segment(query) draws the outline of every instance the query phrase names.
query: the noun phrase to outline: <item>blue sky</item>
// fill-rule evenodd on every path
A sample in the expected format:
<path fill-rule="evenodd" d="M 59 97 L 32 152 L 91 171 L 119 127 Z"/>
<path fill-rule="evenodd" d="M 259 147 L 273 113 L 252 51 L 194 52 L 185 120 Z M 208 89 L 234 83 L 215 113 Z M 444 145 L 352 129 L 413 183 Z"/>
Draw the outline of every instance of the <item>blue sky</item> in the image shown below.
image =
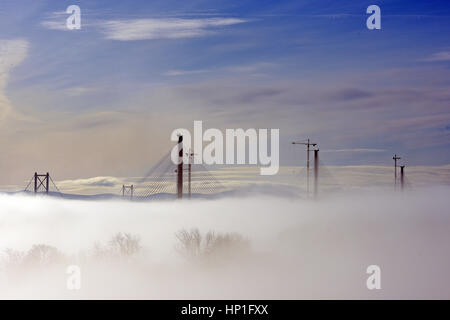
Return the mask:
<path fill-rule="evenodd" d="M 437 165 L 450 163 L 450 74 L 450 7 L 447 1 L 167 1 L 42 1 L 2 0 L 0 7 L 0 68 L 0 109 L 3 119 L 0 124 L 1 142 L 6 151 L 0 158 L 0 172 L 7 183 L 37 167 L 45 170 L 49 166 L 63 178 L 102 175 L 126 175 L 143 173 L 168 149 L 170 132 L 177 127 L 192 127 L 193 120 L 203 120 L 207 127 L 230 128 L 281 128 L 281 163 L 293 165 L 302 154 L 292 149 L 289 141 L 310 137 L 318 142 L 324 152 L 323 161 L 330 164 L 390 164 L 394 152 L 402 155 L 410 164 Z M 65 8 L 75 3 L 81 7 L 82 30 L 65 30 Z M 380 5 L 382 15 L 382 30 L 366 29 L 366 8 L 372 4 Z M 26 160 L 33 158 L 33 167 Z"/>

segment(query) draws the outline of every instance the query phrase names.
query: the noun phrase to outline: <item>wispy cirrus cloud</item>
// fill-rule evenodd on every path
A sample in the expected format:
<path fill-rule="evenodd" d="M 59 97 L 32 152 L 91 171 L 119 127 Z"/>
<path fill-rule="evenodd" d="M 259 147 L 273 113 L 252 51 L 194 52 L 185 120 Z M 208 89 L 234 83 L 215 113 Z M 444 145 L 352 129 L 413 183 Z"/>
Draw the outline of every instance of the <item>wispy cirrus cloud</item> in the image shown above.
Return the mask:
<path fill-rule="evenodd" d="M 168 76 L 180 76 L 198 74 L 207 73 L 211 71 L 211 70 L 206 69 L 188 70 L 183 70 L 177 69 L 179 70 L 170 70 L 164 73 L 163 74 L 163 75 Z"/>
<path fill-rule="evenodd" d="M 67 19 L 70 15 L 64 11 L 58 11 L 48 14 L 46 17 L 40 24 L 42 26 L 47 29 L 61 31 L 72 31 L 68 28 L 66 23 Z M 85 22 L 83 20 L 83 26 L 86 26 Z"/>
<path fill-rule="evenodd" d="M 202 69 L 196 69 L 188 70 L 180 69 L 170 70 L 162 74 L 165 76 L 182 76 L 189 75 L 202 74 L 214 72 L 223 74 L 224 73 L 250 73 L 263 72 L 268 69 L 276 67 L 277 65 L 276 63 L 264 62 L 255 63 L 244 65 L 238 65 L 222 67 L 218 68 Z"/>
<path fill-rule="evenodd" d="M 205 36 L 217 32 L 218 28 L 249 22 L 245 19 L 216 17 L 212 18 L 171 18 L 147 18 L 112 20 L 91 19 L 87 26 L 83 21 L 83 27 L 89 26 L 101 30 L 106 39 L 122 41 L 130 41 L 160 39 L 169 39 L 192 38 Z M 64 12 L 53 12 L 44 19 L 40 24 L 45 28 L 52 30 L 67 31 L 66 22 L 68 15 Z"/>
<path fill-rule="evenodd" d="M 2 121 L 12 109 L 10 101 L 4 92 L 7 82 L 10 70 L 18 65 L 26 58 L 28 51 L 29 46 L 27 41 L 23 40 L 0 40 L 0 121 Z"/>
<path fill-rule="evenodd" d="M 98 92 L 100 89 L 97 87 L 77 86 L 73 86 L 75 87 L 70 87 L 64 90 L 64 91 L 67 95 L 72 97 L 85 95 L 91 93 Z"/>
<path fill-rule="evenodd" d="M 437 52 L 421 60 L 422 61 L 431 62 L 435 62 L 450 61 L 450 51 L 440 51 L 442 52 Z"/>
<path fill-rule="evenodd" d="M 151 39 L 168 39 L 189 38 L 205 36 L 209 34 L 218 28 L 247 22 L 247 20 L 235 18 L 218 18 L 196 19 L 166 18 L 162 19 L 145 19 L 117 20 L 107 21 L 102 24 L 103 31 L 107 39 L 123 41 L 148 40 Z"/>
<path fill-rule="evenodd" d="M 69 30 L 66 25 L 65 21 L 61 22 L 62 21 L 52 20 L 46 20 L 42 22 L 41 21 L 41 25 L 46 28 L 52 30 L 65 31 Z"/>
<path fill-rule="evenodd" d="M 121 180 L 115 177 L 105 176 L 99 176 L 101 177 L 96 177 L 84 179 L 68 180 L 62 181 L 61 184 L 67 185 L 71 184 L 75 185 L 88 186 L 112 187 L 117 186 L 122 182 Z"/>

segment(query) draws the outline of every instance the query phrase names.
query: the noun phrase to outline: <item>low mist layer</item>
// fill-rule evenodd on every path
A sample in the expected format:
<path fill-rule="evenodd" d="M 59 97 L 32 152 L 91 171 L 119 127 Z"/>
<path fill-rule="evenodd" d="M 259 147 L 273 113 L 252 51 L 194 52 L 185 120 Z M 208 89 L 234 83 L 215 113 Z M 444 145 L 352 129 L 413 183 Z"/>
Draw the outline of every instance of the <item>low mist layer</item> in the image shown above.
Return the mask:
<path fill-rule="evenodd" d="M 0 195 L 0 298 L 78 298 L 220 299 L 381 298 L 450 298 L 449 278 L 450 260 L 450 224 L 448 186 L 395 193 L 381 190 L 336 195 L 315 201 L 259 196 L 214 200 L 135 203 L 126 201 L 81 201 L 12 195 Z M 368 290 L 366 269 L 369 265 L 378 265 L 381 269 L 381 290 Z M 81 269 L 81 290 L 68 290 L 66 268 L 77 264 Z"/>

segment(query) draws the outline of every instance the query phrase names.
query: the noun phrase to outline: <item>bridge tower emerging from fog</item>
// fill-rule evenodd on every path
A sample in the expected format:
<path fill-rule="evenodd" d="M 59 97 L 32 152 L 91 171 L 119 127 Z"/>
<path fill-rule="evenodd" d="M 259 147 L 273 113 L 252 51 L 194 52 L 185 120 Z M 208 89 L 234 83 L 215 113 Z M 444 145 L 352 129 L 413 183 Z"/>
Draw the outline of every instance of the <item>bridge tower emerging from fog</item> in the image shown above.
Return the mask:
<path fill-rule="evenodd" d="M 188 154 L 187 152 L 187 156 L 189 157 L 188 170 L 188 199 L 191 199 L 191 190 L 192 172 L 192 163 L 194 160 L 195 153 L 193 153 L 190 149 Z"/>
<path fill-rule="evenodd" d="M 404 188 L 404 171 L 405 165 L 401 166 L 400 167 L 400 180 L 401 190 L 405 189 Z"/>
<path fill-rule="evenodd" d="M 314 196 L 316 199 L 318 195 L 319 179 L 319 149 L 315 149 L 317 150 L 314 150 Z"/>
<path fill-rule="evenodd" d="M 178 139 L 178 150 L 179 162 L 177 168 L 177 197 L 178 199 L 182 199 L 183 193 L 183 136 L 179 134 Z"/>
<path fill-rule="evenodd" d="M 52 193 L 56 194 L 63 195 L 52 179 L 49 173 L 41 174 L 35 172 L 25 189 L 22 191 L 27 192 L 32 192 L 36 194 L 40 193 L 49 194 L 50 192 L 50 187 L 54 188 L 55 191 Z"/>
<path fill-rule="evenodd" d="M 397 164 L 398 160 L 402 159 L 400 158 L 402 157 L 398 157 L 396 153 L 393 158 L 394 162 L 394 180 L 396 184 L 397 180 L 397 169 L 398 165 Z"/>
<path fill-rule="evenodd" d="M 306 158 L 307 159 L 306 164 L 306 169 L 307 189 L 307 196 L 309 196 L 309 188 L 310 190 L 309 181 L 310 161 L 310 152 L 314 150 L 311 150 L 311 146 L 314 147 L 318 145 L 316 143 L 312 143 L 309 138 L 305 140 L 307 141 L 296 142 L 292 142 L 293 145 L 304 145 L 307 147 L 307 151 Z"/>
<path fill-rule="evenodd" d="M 404 173 L 405 165 L 398 165 L 398 160 L 402 159 L 396 154 L 395 154 L 393 158 L 394 162 L 394 187 L 397 188 L 397 179 L 398 181 L 397 169 L 399 166 L 400 170 L 400 186 L 401 190 L 403 190 L 405 185 L 405 175 Z"/>
<path fill-rule="evenodd" d="M 50 176 L 48 172 L 45 174 L 39 174 L 36 172 L 35 171 L 34 178 L 34 193 L 37 193 L 41 191 L 45 192 L 47 195 L 49 192 L 49 186 Z"/>
<path fill-rule="evenodd" d="M 124 185 L 122 187 L 122 197 L 128 196 L 129 195 L 131 201 L 133 199 L 134 189 L 134 185 L 128 185 L 130 186 Z"/>

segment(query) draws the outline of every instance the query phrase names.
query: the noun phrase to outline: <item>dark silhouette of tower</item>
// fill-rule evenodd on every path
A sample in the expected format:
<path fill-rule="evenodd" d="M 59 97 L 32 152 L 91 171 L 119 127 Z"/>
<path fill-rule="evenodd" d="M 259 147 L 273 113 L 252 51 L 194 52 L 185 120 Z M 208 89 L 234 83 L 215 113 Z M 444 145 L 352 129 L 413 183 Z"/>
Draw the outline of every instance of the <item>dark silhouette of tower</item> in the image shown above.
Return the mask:
<path fill-rule="evenodd" d="M 134 199 L 133 198 L 134 192 L 134 185 L 130 185 L 130 186 L 123 185 L 122 188 L 122 197 L 126 197 L 124 196 L 128 195 L 130 196 L 130 200 Z"/>
<path fill-rule="evenodd" d="M 189 157 L 188 168 L 188 199 L 191 199 L 191 188 L 192 166 L 193 158 L 195 154 L 194 153 L 190 151 L 191 152 L 187 153 L 188 157 Z"/>
<path fill-rule="evenodd" d="M 47 195 L 49 192 L 49 183 L 50 177 L 48 172 L 45 174 L 39 174 L 36 172 L 35 171 L 34 178 L 34 193 L 38 193 L 39 191 L 43 189 L 43 190 Z"/>
<path fill-rule="evenodd" d="M 400 180 L 401 190 L 405 189 L 404 188 L 404 171 L 405 165 L 401 166 L 400 167 Z"/>
<path fill-rule="evenodd" d="M 183 136 L 179 134 L 178 139 L 179 161 L 177 169 L 177 197 L 178 199 L 182 199 L 183 193 Z"/>
<path fill-rule="evenodd" d="M 315 146 L 318 144 L 314 143 L 311 143 L 309 138 L 305 141 L 307 142 L 292 142 L 292 144 L 297 145 L 295 144 L 306 145 L 307 147 L 307 159 L 306 166 L 307 184 L 307 194 L 309 197 L 309 177 L 310 159 L 310 148 L 311 146 Z"/>
<path fill-rule="evenodd" d="M 395 154 L 393 158 L 394 162 L 394 173 L 395 183 L 397 179 L 397 160 L 399 160 L 402 158 L 400 157 L 399 157 Z"/>
<path fill-rule="evenodd" d="M 318 150 L 314 150 L 314 195 L 316 198 L 318 194 L 318 190 L 319 178 L 318 176 L 319 172 L 319 150 L 317 149 Z"/>

